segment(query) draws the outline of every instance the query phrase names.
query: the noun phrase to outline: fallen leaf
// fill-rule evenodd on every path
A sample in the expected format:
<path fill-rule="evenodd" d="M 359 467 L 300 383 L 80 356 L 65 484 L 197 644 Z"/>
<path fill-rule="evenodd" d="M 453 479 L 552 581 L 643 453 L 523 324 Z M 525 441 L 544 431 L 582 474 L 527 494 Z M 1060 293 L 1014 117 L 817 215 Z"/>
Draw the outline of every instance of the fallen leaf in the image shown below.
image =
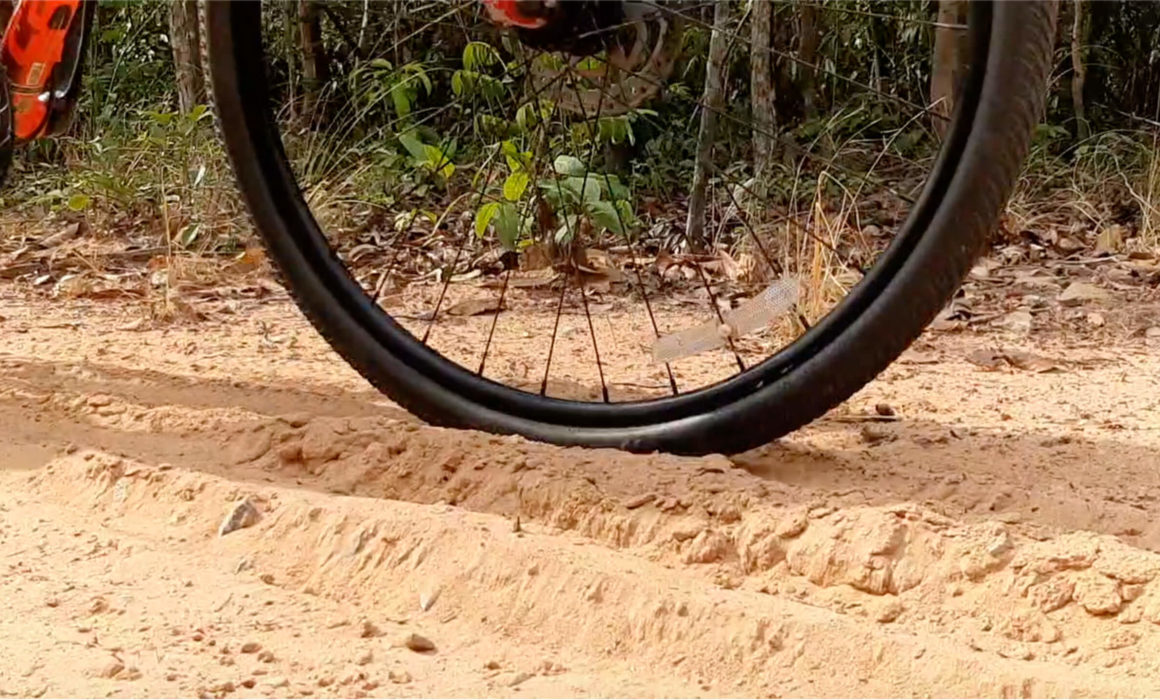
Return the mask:
<path fill-rule="evenodd" d="M 1004 359 L 1013 367 L 1024 370 L 1039 373 L 1043 373 L 1057 371 L 1063 371 L 1064 368 L 1057 362 L 1049 358 L 1022 351 L 1011 350 L 1003 353 Z"/>
<path fill-rule="evenodd" d="M 1126 231 L 1122 225 L 1118 224 L 1114 224 L 1103 229 L 1097 237 L 1095 251 L 1097 254 L 1116 253 L 1123 249 Z"/>
<path fill-rule="evenodd" d="M 1065 306 L 1077 306 L 1086 302 L 1108 300 L 1111 296 L 1109 292 L 1093 284 L 1081 282 L 1072 282 L 1056 299 Z"/>
<path fill-rule="evenodd" d="M 983 349 L 978 349 L 967 354 L 965 359 L 969 362 L 989 371 L 997 370 L 1005 364 L 1005 359 L 1002 353 L 998 351 Z"/>

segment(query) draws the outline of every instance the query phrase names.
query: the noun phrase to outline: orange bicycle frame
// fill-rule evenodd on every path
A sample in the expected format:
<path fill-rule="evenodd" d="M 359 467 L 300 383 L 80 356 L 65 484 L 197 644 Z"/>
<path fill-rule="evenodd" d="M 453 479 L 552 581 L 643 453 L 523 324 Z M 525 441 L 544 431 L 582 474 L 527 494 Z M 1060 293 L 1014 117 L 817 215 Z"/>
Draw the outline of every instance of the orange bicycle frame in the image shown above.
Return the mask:
<path fill-rule="evenodd" d="M 0 59 L 7 71 L 9 83 L 14 135 L 18 140 L 27 141 L 43 136 L 48 129 L 52 108 L 51 83 L 54 69 L 62 60 L 70 29 L 80 14 L 81 0 L 17 0 L 13 14 L 3 35 L 3 41 L 0 45 Z"/>

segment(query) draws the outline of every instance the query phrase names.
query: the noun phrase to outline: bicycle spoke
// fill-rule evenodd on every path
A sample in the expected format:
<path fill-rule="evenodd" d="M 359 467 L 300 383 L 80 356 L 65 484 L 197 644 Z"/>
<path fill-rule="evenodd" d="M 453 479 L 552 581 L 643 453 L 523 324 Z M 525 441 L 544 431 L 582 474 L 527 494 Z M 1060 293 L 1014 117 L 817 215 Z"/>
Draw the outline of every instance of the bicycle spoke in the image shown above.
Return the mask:
<path fill-rule="evenodd" d="M 613 209 L 620 228 L 624 233 L 624 237 L 629 247 L 630 254 L 634 261 L 638 259 L 633 242 L 617 205 L 620 201 L 615 194 L 609 174 L 606 171 L 603 175 L 605 186 L 613 200 Z M 634 264 L 634 270 L 650 324 L 657 339 L 661 338 L 659 330 L 642 276 L 638 266 Z M 670 363 L 664 362 L 672 392 L 675 397 L 679 393 L 674 374 Z M 599 115 L 595 121 L 597 132 L 599 134 Z M 578 89 L 573 75 L 571 81 L 574 89 Z M 587 116 L 581 105 L 582 114 L 587 121 Z M 595 139 L 592 147 L 595 151 Z"/>
<path fill-rule="evenodd" d="M 880 90 L 854 79 L 800 58 L 788 52 L 770 47 L 768 50 L 770 54 L 786 59 L 811 70 L 825 74 L 835 79 L 885 97 L 899 104 L 923 111 L 939 119 L 949 122 L 951 117 L 934 111 L 934 106 L 924 106 L 913 102 L 897 95 L 886 95 Z M 720 31 L 732 38 L 744 38 L 734 32 L 713 27 L 713 25 L 693 16 L 686 14 L 657 2 L 649 2 L 655 7 L 692 23 L 713 31 Z"/>

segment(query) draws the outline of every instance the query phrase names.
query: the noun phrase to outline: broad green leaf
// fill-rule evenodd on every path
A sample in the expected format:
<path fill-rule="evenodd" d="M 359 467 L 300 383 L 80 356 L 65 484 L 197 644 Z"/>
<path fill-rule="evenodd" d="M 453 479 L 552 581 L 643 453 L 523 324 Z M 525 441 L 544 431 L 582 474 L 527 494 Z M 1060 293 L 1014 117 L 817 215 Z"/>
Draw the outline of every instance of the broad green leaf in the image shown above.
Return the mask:
<path fill-rule="evenodd" d="M 75 194 L 68 199 L 66 207 L 72 211 L 79 212 L 88 208 L 91 203 L 91 198 L 84 194 Z"/>
<path fill-rule="evenodd" d="M 398 117 L 403 118 L 409 115 L 411 111 L 411 105 L 410 100 L 406 94 L 402 85 L 396 85 L 390 92 L 395 110 Z"/>
<path fill-rule="evenodd" d="M 421 162 L 426 159 L 426 147 L 423 143 L 413 131 L 407 131 L 397 137 L 404 147 L 412 156 L 416 160 Z"/>
<path fill-rule="evenodd" d="M 626 200 L 619 200 L 615 202 L 615 206 L 620 214 L 620 220 L 624 226 L 629 227 L 635 226 L 639 223 L 633 210 L 630 202 Z"/>
<path fill-rule="evenodd" d="M 606 176 L 603 183 L 609 191 L 609 197 L 615 201 L 622 201 L 631 199 L 631 192 L 627 186 L 623 184 L 617 176 Z"/>
<path fill-rule="evenodd" d="M 593 223 L 598 227 L 608 230 L 614 233 L 621 234 L 625 234 L 625 228 L 621 220 L 620 214 L 612 202 L 602 201 L 591 201 L 586 203 L 586 207 Z"/>
<path fill-rule="evenodd" d="M 497 214 L 495 218 L 495 229 L 500 242 L 507 250 L 515 250 L 520 232 L 520 218 L 517 208 L 509 202 L 505 202 L 499 205 Z"/>
<path fill-rule="evenodd" d="M 577 176 L 583 176 L 587 171 L 587 169 L 582 161 L 574 156 L 566 155 L 559 155 L 554 162 L 554 167 L 557 173 L 564 175 Z"/>
<path fill-rule="evenodd" d="M 477 212 L 474 226 L 476 235 L 481 238 L 485 235 L 488 227 L 499 211 L 500 204 L 497 202 L 490 202 L 483 205 Z"/>
<path fill-rule="evenodd" d="M 593 175 L 585 177 L 569 177 L 564 179 L 565 185 L 567 189 L 575 193 L 577 201 L 599 201 L 601 198 L 601 188 L 597 177 Z"/>
<path fill-rule="evenodd" d="M 451 160 L 450 154 L 435 146 L 427 145 L 424 147 L 425 153 L 425 164 L 432 172 L 436 172 L 446 178 L 450 178 L 455 171 L 455 167 Z"/>
<path fill-rule="evenodd" d="M 521 168 L 512 172 L 505 181 L 503 187 L 503 194 L 506 199 L 512 202 L 520 201 L 528 186 L 530 181 L 529 173 Z"/>

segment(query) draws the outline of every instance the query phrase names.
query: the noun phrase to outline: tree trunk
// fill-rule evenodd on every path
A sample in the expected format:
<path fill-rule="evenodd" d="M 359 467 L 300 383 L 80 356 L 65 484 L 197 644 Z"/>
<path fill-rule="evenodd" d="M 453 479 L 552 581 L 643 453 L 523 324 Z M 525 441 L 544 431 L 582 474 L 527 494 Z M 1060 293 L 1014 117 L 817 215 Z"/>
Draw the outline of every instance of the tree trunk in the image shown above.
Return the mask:
<path fill-rule="evenodd" d="M 197 0 L 177 0 L 170 5 L 169 20 L 169 35 L 175 67 L 175 79 L 180 112 L 188 112 L 205 101 L 205 90 L 204 75 L 200 54 L 200 30 L 198 21 Z"/>
<path fill-rule="evenodd" d="M 772 79 L 772 66 L 770 48 L 770 34 L 773 16 L 773 0 L 754 0 L 751 22 L 750 90 L 751 94 L 751 107 L 754 127 L 753 131 L 754 171 L 758 191 L 763 193 L 775 156 L 775 142 L 773 135 L 777 120 Z"/>
<path fill-rule="evenodd" d="M 1084 86 L 1086 75 L 1086 70 L 1083 54 L 1083 47 L 1086 41 L 1085 22 L 1085 3 L 1081 0 L 1074 0 L 1073 7 L 1074 17 L 1071 40 L 1071 57 L 1073 72 L 1071 83 L 1071 94 L 1076 124 L 1076 135 L 1081 140 L 1087 139 L 1090 135 L 1090 127 L 1086 117 L 1086 112 L 1084 100 Z"/>
<path fill-rule="evenodd" d="M 686 228 L 689 246 L 695 250 L 703 249 L 706 243 L 704 234 L 708 184 L 714 140 L 716 136 L 716 116 L 721 109 L 724 95 L 723 86 L 727 66 L 728 40 L 728 25 L 731 2 L 715 2 L 713 29 L 710 41 L 705 82 L 701 104 L 701 118 L 698 138 L 696 159 L 689 201 L 689 208 Z"/>
<path fill-rule="evenodd" d="M 938 0 L 938 24 L 936 28 L 932 62 L 930 96 L 933 128 L 940 136 L 944 136 L 949 125 L 949 118 L 954 112 L 956 90 L 965 72 L 968 49 L 965 32 L 953 26 L 965 24 L 967 17 L 967 0 Z"/>
<path fill-rule="evenodd" d="M 303 59 L 303 115 L 308 119 L 313 118 L 323 88 L 329 80 L 329 64 L 322 41 L 320 14 L 317 3 L 312 0 L 298 0 L 299 35 Z"/>
<path fill-rule="evenodd" d="M 800 72 L 799 89 L 802 96 L 803 110 L 806 117 L 812 117 L 815 112 L 815 94 L 816 72 L 812 66 L 816 65 L 821 36 L 819 24 L 820 19 L 817 6 L 809 2 L 805 2 L 800 5 L 799 12 L 800 26 L 798 42 L 798 56 L 802 63 L 799 67 Z"/>

